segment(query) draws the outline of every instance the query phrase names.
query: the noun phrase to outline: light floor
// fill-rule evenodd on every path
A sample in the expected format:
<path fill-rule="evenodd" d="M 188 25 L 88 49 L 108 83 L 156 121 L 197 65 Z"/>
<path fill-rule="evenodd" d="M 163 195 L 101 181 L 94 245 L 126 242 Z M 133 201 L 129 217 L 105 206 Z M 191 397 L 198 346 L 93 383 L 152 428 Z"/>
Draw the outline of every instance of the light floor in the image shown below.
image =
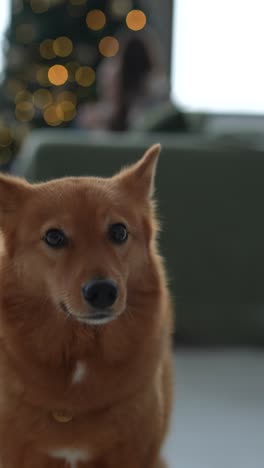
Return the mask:
<path fill-rule="evenodd" d="M 176 373 L 175 396 L 175 407 L 172 422 L 171 430 L 164 449 L 169 468 L 264 468 L 264 351 L 252 350 L 228 350 L 220 351 L 204 350 L 191 350 L 180 350 L 176 352 L 175 365 Z"/>

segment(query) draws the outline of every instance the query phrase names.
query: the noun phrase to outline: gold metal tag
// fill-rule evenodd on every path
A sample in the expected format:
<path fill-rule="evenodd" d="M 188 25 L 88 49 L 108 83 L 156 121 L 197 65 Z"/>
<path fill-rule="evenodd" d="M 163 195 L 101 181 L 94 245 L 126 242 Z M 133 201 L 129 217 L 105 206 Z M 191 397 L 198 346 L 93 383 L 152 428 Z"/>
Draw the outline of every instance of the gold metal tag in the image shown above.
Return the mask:
<path fill-rule="evenodd" d="M 73 415 L 64 411 L 54 411 L 53 413 L 52 411 L 52 415 L 54 419 L 54 420 L 60 423 L 67 423 L 72 421 L 73 419 Z"/>

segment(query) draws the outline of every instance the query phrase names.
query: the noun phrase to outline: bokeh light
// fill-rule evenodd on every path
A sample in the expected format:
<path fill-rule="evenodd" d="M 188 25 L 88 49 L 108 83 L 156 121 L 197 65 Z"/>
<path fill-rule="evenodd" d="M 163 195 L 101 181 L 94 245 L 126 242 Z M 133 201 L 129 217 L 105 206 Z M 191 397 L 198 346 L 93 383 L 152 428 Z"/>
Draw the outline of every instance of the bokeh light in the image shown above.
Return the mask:
<path fill-rule="evenodd" d="M 53 44 L 53 49 L 56 55 L 60 57 L 65 57 L 69 56 L 72 53 L 73 49 L 73 44 L 70 38 L 63 36 L 56 39 Z"/>
<path fill-rule="evenodd" d="M 53 100 L 52 98 L 52 94 L 46 89 L 41 88 L 37 90 L 36 90 L 33 95 L 33 101 L 35 106 L 40 109 L 44 109 L 50 105 L 51 105 Z"/>
<path fill-rule="evenodd" d="M 132 8 L 132 0 L 112 0 L 111 7 L 111 14 L 113 17 L 118 19 L 123 17 L 127 15 L 127 14 Z"/>
<path fill-rule="evenodd" d="M 8 127 L 0 125 L 0 148 L 4 148 L 9 146 L 12 142 L 12 135 L 11 131 Z"/>
<path fill-rule="evenodd" d="M 48 60 L 52 59 L 56 57 L 56 55 L 53 48 L 53 43 L 54 41 L 50 39 L 45 39 L 40 45 L 40 54 L 43 58 Z"/>
<path fill-rule="evenodd" d="M 19 102 L 16 106 L 15 113 L 17 120 L 21 121 L 22 122 L 28 122 L 32 120 L 35 114 L 35 110 L 33 105 L 31 102 L 23 101 L 21 102 Z"/>
<path fill-rule="evenodd" d="M 57 126 L 61 125 L 62 122 L 61 113 L 57 106 L 56 105 L 52 105 L 48 107 L 44 110 L 43 117 L 46 123 L 50 126 Z"/>
<path fill-rule="evenodd" d="M 33 12 L 38 14 L 47 12 L 50 6 L 50 0 L 30 0 L 30 4 Z"/>
<path fill-rule="evenodd" d="M 138 31 L 143 29 L 146 25 L 147 21 L 147 18 L 144 12 L 140 10 L 132 10 L 127 14 L 126 19 L 126 23 L 128 28 L 134 31 Z"/>
<path fill-rule="evenodd" d="M 76 115 L 76 108 L 74 104 L 72 102 L 68 101 L 63 101 L 57 105 L 57 112 L 60 117 L 62 121 L 67 122 L 72 121 Z"/>
<path fill-rule="evenodd" d="M 109 36 L 105 36 L 99 43 L 99 50 L 101 54 L 105 57 L 112 57 L 116 55 L 118 53 L 119 49 L 119 43 L 117 39 L 113 37 Z"/>
<path fill-rule="evenodd" d="M 29 91 L 25 90 L 22 90 L 17 93 L 15 97 L 15 103 L 17 104 L 24 101 L 32 102 L 32 95 Z"/>
<path fill-rule="evenodd" d="M 51 83 L 56 86 L 59 86 L 65 84 L 68 78 L 68 72 L 65 66 L 56 64 L 58 65 L 51 66 L 48 72 L 48 78 L 50 82 Z"/>
<path fill-rule="evenodd" d="M 59 93 L 57 97 L 57 101 L 58 103 L 65 102 L 71 102 L 75 107 L 77 104 L 77 96 L 73 93 L 69 91 L 64 91 L 60 93 Z"/>
<path fill-rule="evenodd" d="M 79 85 L 83 87 L 87 87 L 91 86 L 94 82 L 96 77 L 96 74 L 93 68 L 86 66 L 82 67 L 80 67 L 76 72 L 76 80 Z"/>
<path fill-rule="evenodd" d="M 106 17 L 103 11 L 96 9 L 95 10 L 91 10 L 87 15 L 86 18 L 86 22 L 89 29 L 96 31 L 103 29 L 106 23 Z"/>

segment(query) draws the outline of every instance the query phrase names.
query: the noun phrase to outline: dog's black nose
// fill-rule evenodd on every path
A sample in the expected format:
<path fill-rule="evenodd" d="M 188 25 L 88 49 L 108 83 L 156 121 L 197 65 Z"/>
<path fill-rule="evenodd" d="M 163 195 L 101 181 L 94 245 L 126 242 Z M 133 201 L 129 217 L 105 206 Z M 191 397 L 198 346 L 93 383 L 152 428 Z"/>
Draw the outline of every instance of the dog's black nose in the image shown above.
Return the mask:
<path fill-rule="evenodd" d="M 115 302 L 118 296 L 118 290 L 117 286 L 114 281 L 108 280 L 94 280 L 84 285 L 82 288 L 83 295 L 86 301 L 93 307 L 97 309 L 105 309 L 111 307 Z"/>

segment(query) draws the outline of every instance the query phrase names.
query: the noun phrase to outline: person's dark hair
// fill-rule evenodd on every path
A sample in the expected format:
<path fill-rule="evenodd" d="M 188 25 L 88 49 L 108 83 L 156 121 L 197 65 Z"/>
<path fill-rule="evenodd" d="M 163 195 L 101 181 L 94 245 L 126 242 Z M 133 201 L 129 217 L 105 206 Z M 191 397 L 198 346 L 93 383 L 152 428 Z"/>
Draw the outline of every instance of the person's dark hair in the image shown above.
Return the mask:
<path fill-rule="evenodd" d="M 130 105 L 133 101 L 134 97 L 139 95 L 144 89 L 146 78 L 150 73 L 162 70 L 161 59 L 159 55 L 159 46 L 156 39 L 149 31 L 144 30 L 140 32 L 132 32 L 125 37 L 119 39 L 120 46 L 119 59 L 118 87 L 119 100 L 116 111 L 111 123 L 111 130 L 121 131 L 128 129 L 128 123 L 127 119 Z M 153 53 L 155 50 L 155 56 Z"/>

